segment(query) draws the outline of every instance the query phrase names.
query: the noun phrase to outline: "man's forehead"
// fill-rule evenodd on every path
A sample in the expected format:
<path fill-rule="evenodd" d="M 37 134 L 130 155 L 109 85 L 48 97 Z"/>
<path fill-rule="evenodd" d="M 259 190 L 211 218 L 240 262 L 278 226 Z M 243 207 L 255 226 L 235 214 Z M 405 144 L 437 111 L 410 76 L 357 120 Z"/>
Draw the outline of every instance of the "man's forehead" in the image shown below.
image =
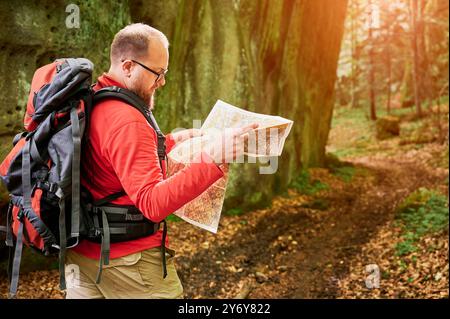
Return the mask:
<path fill-rule="evenodd" d="M 151 40 L 150 38 L 150 44 L 148 50 L 147 61 L 151 64 L 158 68 L 163 69 L 167 69 L 168 65 L 169 56 L 167 48 L 165 47 L 160 39 L 156 38 L 152 38 Z"/>

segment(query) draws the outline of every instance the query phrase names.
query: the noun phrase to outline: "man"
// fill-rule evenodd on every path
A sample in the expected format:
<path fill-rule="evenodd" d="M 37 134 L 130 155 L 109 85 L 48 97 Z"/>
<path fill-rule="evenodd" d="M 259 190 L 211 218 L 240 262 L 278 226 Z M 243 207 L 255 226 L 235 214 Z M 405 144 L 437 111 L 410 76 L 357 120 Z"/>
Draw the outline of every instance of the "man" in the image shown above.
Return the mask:
<path fill-rule="evenodd" d="M 127 194 L 110 203 L 118 205 L 134 205 L 146 218 L 155 223 L 160 222 L 179 208 L 199 195 L 223 175 L 219 164 L 231 161 L 243 153 L 242 137 L 256 125 L 223 133 L 216 143 L 204 149 L 196 160 L 178 173 L 166 179 L 165 163 L 160 164 L 157 151 L 157 136 L 154 130 L 139 111 L 122 101 L 114 99 L 106 99 L 95 105 L 91 114 L 89 134 L 90 141 L 83 150 L 81 183 L 92 195 L 97 200 L 114 193 L 123 191 Z M 152 235 L 124 242 L 110 243 L 110 265 L 104 265 L 100 283 L 96 283 L 101 244 L 85 240 L 67 253 L 67 271 L 78 269 L 74 282 L 69 281 L 66 298 L 182 298 L 183 288 L 176 272 L 173 261 L 174 251 L 168 248 L 169 240 L 165 240 L 167 276 L 163 279 L 161 267 L 162 230 L 158 231 Z M 110 86 L 122 87 L 134 92 L 153 109 L 154 92 L 165 85 L 165 75 L 167 71 L 169 58 L 167 38 L 159 31 L 145 24 L 132 24 L 119 31 L 112 42 L 110 55 L 111 63 L 109 71 L 100 76 L 94 90 Z M 192 137 L 201 135 L 201 131 L 191 129 L 165 136 L 167 153 L 178 143 Z M 225 140 L 232 141 L 233 147 L 228 149 L 224 148 Z"/>

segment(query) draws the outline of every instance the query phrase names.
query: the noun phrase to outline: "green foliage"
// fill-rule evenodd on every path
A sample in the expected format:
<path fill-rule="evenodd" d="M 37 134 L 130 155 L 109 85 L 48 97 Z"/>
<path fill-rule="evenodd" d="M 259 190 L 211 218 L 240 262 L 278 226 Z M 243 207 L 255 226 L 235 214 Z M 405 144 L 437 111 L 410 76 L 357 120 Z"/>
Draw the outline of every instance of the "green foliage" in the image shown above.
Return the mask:
<path fill-rule="evenodd" d="M 345 182 L 347 183 L 350 182 L 355 174 L 356 170 L 355 167 L 351 166 L 346 166 L 342 167 L 334 168 L 332 171 L 332 173 L 340 178 Z"/>
<path fill-rule="evenodd" d="M 367 172 L 362 168 L 356 168 L 349 162 L 341 161 L 337 155 L 332 153 L 326 153 L 326 166 L 330 169 L 331 173 L 341 178 L 345 182 L 349 183 L 358 172 L 364 174 Z"/>
<path fill-rule="evenodd" d="M 173 214 L 172 214 L 166 217 L 167 222 L 168 221 L 173 222 L 179 222 L 183 220 L 177 216 Z"/>
<path fill-rule="evenodd" d="M 302 170 L 298 176 L 291 182 L 290 187 L 294 188 L 304 194 L 308 195 L 312 195 L 318 192 L 319 191 L 328 189 L 329 187 L 327 184 L 322 182 L 318 180 L 311 180 L 310 173 L 306 170 Z"/>
<path fill-rule="evenodd" d="M 415 241 L 416 240 L 404 240 L 396 245 L 396 255 L 401 256 L 409 254 L 416 251 L 417 249 L 418 248 L 414 245 Z"/>
<path fill-rule="evenodd" d="M 255 192 L 250 196 L 249 200 L 251 204 L 255 204 L 259 203 L 262 199 L 263 195 L 261 192 Z"/>
<path fill-rule="evenodd" d="M 397 255 L 404 255 L 412 252 L 416 250 L 415 242 L 421 237 L 427 234 L 436 233 L 448 228 L 449 222 L 448 200 L 447 197 L 433 190 L 429 190 L 425 188 L 421 188 L 408 196 L 405 200 L 399 207 L 397 211 L 398 220 L 403 229 L 403 241 L 396 245 L 396 251 Z"/>
<path fill-rule="evenodd" d="M 413 113 L 415 113 L 414 109 L 408 108 L 397 108 L 391 109 L 389 113 L 388 113 L 386 109 L 382 108 L 382 109 L 377 110 L 377 115 L 381 117 L 386 116 L 395 116 L 401 118 L 411 115 Z"/>
<path fill-rule="evenodd" d="M 337 127 L 335 126 L 350 125 L 348 124 L 364 127 L 370 122 L 369 120 L 368 113 L 366 109 L 358 108 L 354 109 L 350 108 L 338 108 L 334 110 L 334 115 L 332 123 L 332 128 Z"/>
<path fill-rule="evenodd" d="M 449 102 L 449 95 L 446 95 L 442 97 L 439 100 L 440 104 L 447 104 L 448 106 Z M 438 104 L 436 103 L 439 101 L 435 100 L 434 104 Z"/>
<path fill-rule="evenodd" d="M 330 154 L 338 157 L 339 158 L 363 155 L 367 154 L 370 147 L 374 142 L 374 138 L 375 126 L 373 122 L 369 120 L 369 116 L 367 110 L 363 109 L 358 109 L 340 108 L 335 111 L 332 123 L 332 127 L 336 133 L 336 137 L 330 137 L 335 149 Z"/>
<path fill-rule="evenodd" d="M 239 208 L 234 208 L 227 210 L 225 213 L 225 215 L 232 216 L 239 216 L 243 214 L 244 214 L 244 213 L 243 209 Z"/>

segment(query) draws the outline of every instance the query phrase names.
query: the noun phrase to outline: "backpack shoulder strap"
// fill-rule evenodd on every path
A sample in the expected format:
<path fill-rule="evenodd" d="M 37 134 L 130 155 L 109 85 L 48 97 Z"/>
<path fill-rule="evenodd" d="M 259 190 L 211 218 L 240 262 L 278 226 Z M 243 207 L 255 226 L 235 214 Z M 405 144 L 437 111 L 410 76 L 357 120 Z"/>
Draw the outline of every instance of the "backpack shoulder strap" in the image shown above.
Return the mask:
<path fill-rule="evenodd" d="M 151 111 L 148 107 L 146 103 L 137 95 L 131 91 L 127 89 L 114 86 L 109 86 L 111 87 L 106 87 L 99 90 L 94 93 L 93 103 L 94 105 L 105 99 L 118 99 L 123 101 L 137 109 L 146 119 L 155 131 L 157 135 L 158 141 L 158 155 L 161 165 L 163 160 L 165 160 L 166 155 L 165 138 L 164 134 L 161 131 Z"/>

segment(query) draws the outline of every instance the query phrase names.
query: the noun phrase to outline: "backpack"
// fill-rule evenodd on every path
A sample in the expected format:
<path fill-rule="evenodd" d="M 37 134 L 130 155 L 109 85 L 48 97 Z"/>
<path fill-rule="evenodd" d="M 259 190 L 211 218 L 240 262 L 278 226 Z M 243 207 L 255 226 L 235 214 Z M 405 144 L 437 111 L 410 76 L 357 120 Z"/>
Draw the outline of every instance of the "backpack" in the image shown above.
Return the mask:
<path fill-rule="evenodd" d="M 10 259 L 8 271 L 11 282 L 9 297 L 14 298 L 17 292 L 21 257 L 24 244 L 47 256 L 58 254 L 59 258 L 60 286 L 62 290 L 66 289 L 65 274 L 65 258 L 66 250 L 77 245 L 82 238 L 101 243 L 101 255 L 97 283 L 99 283 L 103 264 L 109 264 L 109 249 L 110 243 L 130 240 L 153 234 L 159 229 L 160 224 L 164 225 L 162 248 L 164 278 L 167 274 L 165 262 L 165 240 L 167 229 L 165 220 L 160 223 L 154 223 L 146 219 L 136 207 L 108 204 L 113 200 L 126 194 L 123 190 L 94 202 L 88 191 L 80 186 L 80 160 L 83 143 L 89 143 L 89 117 L 94 105 L 103 99 L 120 99 L 139 110 L 156 132 L 158 139 L 158 154 L 161 164 L 165 157 L 165 137 L 160 130 L 151 112 L 143 100 L 132 92 L 118 87 L 106 87 L 94 93 L 91 82 L 93 66 L 92 62 L 83 58 L 69 58 L 57 60 L 36 70 L 32 80 L 24 121 L 25 131 L 16 135 L 13 140 L 13 148 L 0 165 L 0 177 L 10 193 L 10 200 L 6 214 L 6 226 L 1 226 L 0 230 L 6 232 L 6 244 L 10 249 Z"/>

